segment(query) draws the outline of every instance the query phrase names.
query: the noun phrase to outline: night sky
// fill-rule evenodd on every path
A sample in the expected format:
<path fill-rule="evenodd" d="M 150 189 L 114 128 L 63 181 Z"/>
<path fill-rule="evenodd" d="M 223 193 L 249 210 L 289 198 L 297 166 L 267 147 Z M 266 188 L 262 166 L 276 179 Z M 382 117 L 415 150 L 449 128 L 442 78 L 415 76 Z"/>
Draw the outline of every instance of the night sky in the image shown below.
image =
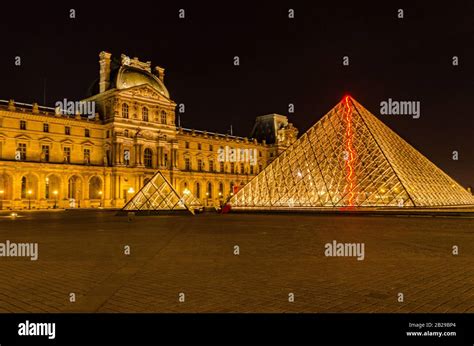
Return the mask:
<path fill-rule="evenodd" d="M 473 184 L 474 154 L 472 148 L 474 105 L 474 1 L 446 2 L 441 7 L 432 2 L 414 4 L 397 0 L 389 4 L 362 5 L 358 2 L 324 2 L 325 8 L 316 1 L 296 2 L 253 1 L 213 2 L 199 1 L 107 3 L 97 1 L 93 6 L 82 3 L 60 4 L 50 7 L 20 3 L 14 5 L 2 4 L 0 72 L 0 99 L 44 104 L 44 84 L 46 79 L 46 105 L 53 106 L 56 101 L 65 98 L 75 100 L 83 98 L 99 73 L 98 55 L 103 49 L 117 56 L 123 53 L 166 68 L 165 82 L 173 101 L 186 104 L 186 112 L 181 117 L 181 126 L 226 133 L 232 123 L 236 135 L 249 136 L 255 116 L 271 113 L 288 114 L 288 103 L 294 103 L 296 112 L 288 116 L 301 134 L 328 112 L 345 94 L 349 94 L 431 160 L 464 186 Z M 399 115 L 380 115 L 380 102 L 388 99 L 421 102 L 421 118 Z M 346 54 L 350 59 L 350 66 L 342 66 L 342 58 Z M 179 8 L 185 8 L 186 19 L 178 19 Z M 452 150 L 459 150 L 459 161 L 452 161 Z M 295 19 L 288 19 L 288 8 L 295 9 Z M 240 67 L 233 66 L 233 56 L 240 56 Z M 22 57 L 21 67 L 14 65 L 14 56 Z M 452 66 L 452 56 L 459 56 L 459 66 Z M 76 9 L 76 19 L 69 19 L 70 8 Z M 404 19 L 397 18 L 398 8 L 404 9 Z"/>

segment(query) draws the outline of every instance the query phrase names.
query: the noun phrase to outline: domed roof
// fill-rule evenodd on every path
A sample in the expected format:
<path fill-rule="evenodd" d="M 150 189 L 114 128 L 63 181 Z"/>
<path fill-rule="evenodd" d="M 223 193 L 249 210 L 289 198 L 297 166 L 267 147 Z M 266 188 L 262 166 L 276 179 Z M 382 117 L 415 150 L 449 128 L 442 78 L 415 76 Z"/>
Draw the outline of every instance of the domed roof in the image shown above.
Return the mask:
<path fill-rule="evenodd" d="M 142 85 L 149 85 L 161 94 L 169 98 L 169 93 L 164 84 L 158 77 L 142 69 L 137 68 L 129 66 L 121 66 L 117 73 L 115 81 L 115 87 L 118 89 L 127 89 L 135 86 Z"/>

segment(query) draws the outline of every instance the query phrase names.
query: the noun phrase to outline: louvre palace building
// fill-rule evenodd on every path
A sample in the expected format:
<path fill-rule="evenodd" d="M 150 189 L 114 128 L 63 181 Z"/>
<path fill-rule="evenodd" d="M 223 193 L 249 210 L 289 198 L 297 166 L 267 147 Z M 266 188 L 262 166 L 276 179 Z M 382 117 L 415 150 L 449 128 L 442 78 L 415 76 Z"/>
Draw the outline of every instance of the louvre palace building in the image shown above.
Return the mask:
<path fill-rule="evenodd" d="M 108 52 L 100 52 L 99 57 L 99 78 L 91 89 L 91 96 L 81 101 L 80 105 L 92 105 L 93 113 L 82 112 L 64 102 L 62 106 L 46 107 L 35 104 L 29 105 L 12 100 L 0 102 L 0 209 L 21 209 L 123 207 L 144 184 L 159 170 L 180 195 L 187 189 L 206 206 L 217 206 L 233 195 L 263 169 L 292 143 L 296 140 L 297 130 L 284 115 L 272 114 L 258 116 L 249 138 L 183 128 L 176 123 L 177 104 L 173 101 L 164 83 L 164 69 L 125 55 L 114 57 Z"/>

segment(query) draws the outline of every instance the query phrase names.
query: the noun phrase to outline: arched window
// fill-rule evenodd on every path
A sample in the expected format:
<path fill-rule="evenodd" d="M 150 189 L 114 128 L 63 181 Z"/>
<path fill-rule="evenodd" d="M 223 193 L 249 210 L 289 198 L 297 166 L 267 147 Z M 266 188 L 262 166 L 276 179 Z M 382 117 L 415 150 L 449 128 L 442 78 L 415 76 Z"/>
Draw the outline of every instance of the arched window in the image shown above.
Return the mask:
<path fill-rule="evenodd" d="M 219 197 L 222 197 L 224 193 L 224 184 L 221 182 L 219 182 Z"/>
<path fill-rule="evenodd" d="M 123 105 L 122 103 L 122 117 L 125 118 L 129 118 L 129 108 L 128 104 L 124 103 Z"/>
<path fill-rule="evenodd" d="M 207 194 L 206 194 L 208 198 L 212 198 L 212 183 L 210 182 L 208 182 L 207 189 Z"/>
<path fill-rule="evenodd" d="M 197 181 L 195 191 L 195 195 L 197 198 L 201 198 L 200 183 L 198 182 Z"/>
<path fill-rule="evenodd" d="M 167 124 L 167 115 L 165 111 L 162 111 L 161 114 L 161 123 L 163 124 Z"/>
<path fill-rule="evenodd" d="M 149 117 L 148 116 L 148 109 L 147 107 L 143 107 L 142 110 L 142 120 L 148 122 Z"/>
<path fill-rule="evenodd" d="M 144 163 L 145 167 L 150 168 L 152 168 L 152 156 L 153 154 L 151 149 L 150 148 L 146 148 L 144 151 Z"/>
<path fill-rule="evenodd" d="M 102 186 L 102 180 L 97 176 L 93 176 L 89 181 L 89 199 L 101 199 L 103 195 Z"/>
<path fill-rule="evenodd" d="M 26 177 L 25 176 L 21 178 L 21 198 L 24 199 L 26 198 L 27 180 Z"/>

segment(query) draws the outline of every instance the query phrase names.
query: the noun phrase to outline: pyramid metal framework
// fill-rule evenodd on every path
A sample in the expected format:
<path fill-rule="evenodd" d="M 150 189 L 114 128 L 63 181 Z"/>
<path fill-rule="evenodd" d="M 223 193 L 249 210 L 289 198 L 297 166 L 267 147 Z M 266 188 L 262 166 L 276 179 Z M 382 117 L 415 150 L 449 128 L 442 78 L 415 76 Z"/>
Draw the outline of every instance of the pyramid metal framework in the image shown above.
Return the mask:
<path fill-rule="evenodd" d="M 122 209 L 124 211 L 174 211 L 187 210 L 193 214 L 195 209 L 202 208 L 202 204 L 195 198 L 189 190 L 186 190 L 182 198 L 163 175 L 159 170 L 132 198 Z"/>
<path fill-rule="evenodd" d="M 229 200 L 233 209 L 267 210 L 280 209 L 306 209 L 332 207 L 439 207 L 474 205 L 474 197 L 466 190 L 390 129 L 351 97 L 347 96 L 286 150 Z"/>

